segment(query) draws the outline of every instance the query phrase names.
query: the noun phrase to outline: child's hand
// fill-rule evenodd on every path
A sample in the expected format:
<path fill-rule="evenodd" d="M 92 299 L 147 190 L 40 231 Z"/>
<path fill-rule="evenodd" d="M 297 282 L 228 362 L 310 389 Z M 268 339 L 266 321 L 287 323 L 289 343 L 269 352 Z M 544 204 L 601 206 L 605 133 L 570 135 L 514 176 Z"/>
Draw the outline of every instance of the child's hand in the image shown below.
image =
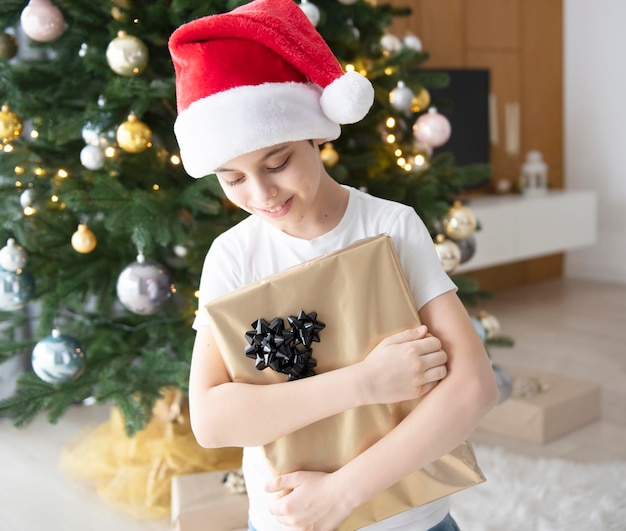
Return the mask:
<path fill-rule="evenodd" d="M 422 325 L 416 328 L 408 329 L 385 338 L 368 354 L 367 358 L 356 366 L 363 390 L 365 403 L 393 403 L 420 397 L 432 389 L 447 373 L 447 355 L 443 350 L 439 339 L 429 334 L 426 326 Z"/>
<path fill-rule="evenodd" d="M 328 473 L 301 471 L 274 477 L 266 484 L 265 491 L 277 493 L 277 497 L 269 504 L 269 512 L 274 515 L 284 531 L 333 531 L 350 515 L 353 509 L 344 501 L 346 497 L 340 492 L 336 492 L 338 487 L 333 475 Z"/>

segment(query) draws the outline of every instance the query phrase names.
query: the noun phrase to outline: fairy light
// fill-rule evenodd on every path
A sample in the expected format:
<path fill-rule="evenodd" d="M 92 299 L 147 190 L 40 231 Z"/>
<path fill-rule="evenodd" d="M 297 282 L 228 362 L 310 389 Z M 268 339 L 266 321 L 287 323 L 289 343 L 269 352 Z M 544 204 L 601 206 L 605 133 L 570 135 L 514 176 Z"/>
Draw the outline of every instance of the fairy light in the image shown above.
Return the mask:
<path fill-rule="evenodd" d="M 39 134 L 37 130 L 32 130 L 30 133 L 30 137 L 34 139 L 38 138 L 39 136 Z"/>
<path fill-rule="evenodd" d="M 355 66 L 352 64 L 346 64 L 345 69 L 346 72 L 354 72 L 355 70 Z"/>
<path fill-rule="evenodd" d="M 200 291 L 198 290 L 197 289 L 194 293 L 194 297 L 199 299 L 200 295 Z"/>
<path fill-rule="evenodd" d="M 3 151 L 6 153 L 8 153 L 12 152 L 14 148 L 13 147 L 11 144 L 7 144 L 3 147 Z"/>
<path fill-rule="evenodd" d="M 117 151 L 115 147 L 111 146 L 108 147 L 104 149 L 105 157 L 109 158 L 113 158 L 117 155 Z"/>
<path fill-rule="evenodd" d="M 14 169 L 15 174 L 18 175 L 22 175 L 24 172 L 25 171 L 23 167 L 19 166 L 16 166 Z"/>
<path fill-rule="evenodd" d="M 404 165 L 404 170 L 408 172 L 412 170 L 413 168 L 411 164 L 408 163 Z"/>
<path fill-rule="evenodd" d="M 419 154 L 415 156 L 415 164 L 418 166 L 422 166 L 424 165 L 426 161 L 425 157 L 421 154 Z"/>
<path fill-rule="evenodd" d="M 35 214 L 36 213 L 36 209 L 30 206 L 28 206 L 24 208 L 23 212 L 25 216 L 31 216 Z"/>
<path fill-rule="evenodd" d="M 402 156 L 402 150 L 398 148 L 398 149 L 395 150 L 394 153 L 395 156 L 398 157 Z"/>
<path fill-rule="evenodd" d="M 51 202 L 56 203 L 59 201 L 59 197 L 57 195 L 53 194 L 51 197 Z"/>
<path fill-rule="evenodd" d="M 395 142 L 396 138 L 394 134 L 388 134 L 386 138 L 387 143 L 392 144 Z"/>
<path fill-rule="evenodd" d="M 18 181 L 15 182 L 15 184 L 16 188 L 20 188 L 24 185 L 23 184 L 22 182 L 18 180 Z"/>
<path fill-rule="evenodd" d="M 388 67 L 384 69 L 385 76 L 386 75 L 392 75 L 394 71 L 394 69 L 390 67 Z"/>
<path fill-rule="evenodd" d="M 179 156 L 177 155 L 172 155 L 170 158 L 170 162 L 171 164 L 176 166 L 181 164 L 181 160 Z"/>
<path fill-rule="evenodd" d="M 153 191 L 157 191 L 161 188 L 160 187 L 159 185 L 155 183 L 155 184 L 152 185 L 152 187 Z"/>
<path fill-rule="evenodd" d="M 388 117 L 385 123 L 388 128 L 392 128 L 396 126 L 396 119 L 393 117 Z"/>
<path fill-rule="evenodd" d="M 67 178 L 69 175 L 69 173 L 64 169 L 59 169 L 56 175 L 61 178 Z"/>
<path fill-rule="evenodd" d="M 398 166 L 402 166 L 401 167 L 406 165 L 406 159 L 403 157 L 401 157 L 397 159 L 397 162 Z"/>
<path fill-rule="evenodd" d="M 41 177 L 45 175 L 46 173 L 44 169 L 40 167 L 36 167 L 38 168 L 35 168 L 34 173 L 36 176 Z"/>

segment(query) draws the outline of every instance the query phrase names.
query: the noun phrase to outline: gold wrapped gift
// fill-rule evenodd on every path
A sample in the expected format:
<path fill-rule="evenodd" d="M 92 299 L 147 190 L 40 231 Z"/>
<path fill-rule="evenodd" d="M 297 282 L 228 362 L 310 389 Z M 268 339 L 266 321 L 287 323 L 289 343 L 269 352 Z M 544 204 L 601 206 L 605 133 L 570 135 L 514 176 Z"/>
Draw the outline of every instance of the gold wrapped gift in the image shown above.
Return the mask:
<path fill-rule="evenodd" d="M 386 234 L 360 241 L 342 250 L 307 262 L 251 284 L 213 301 L 206 306 L 217 343 L 232 381 L 260 384 L 288 382 L 287 376 L 270 368 L 258 371 L 254 360 L 244 354 L 252 343 L 251 330 L 261 318 L 270 323 L 278 316 L 287 322 L 302 311 L 315 317 L 325 325 L 312 345 L 312 355 L 317 363 L 314 370 L 317 374 L 360 362 L 383 338 L 393 333 L 419 324 L 419 316 L 391 241 Z M 416 406 L 418 399 L 396 404 L 367 405 L 324 419 L 264 446 L 264 452 L 272 470 L 278 474 L 297 470 L 334 471 L 361 453 L 395 427 Z M 413 473 L 358 508 L 340 529 L 354 530 L 484 481 L 470 443 L 466 442 L 423 469 Z"/>

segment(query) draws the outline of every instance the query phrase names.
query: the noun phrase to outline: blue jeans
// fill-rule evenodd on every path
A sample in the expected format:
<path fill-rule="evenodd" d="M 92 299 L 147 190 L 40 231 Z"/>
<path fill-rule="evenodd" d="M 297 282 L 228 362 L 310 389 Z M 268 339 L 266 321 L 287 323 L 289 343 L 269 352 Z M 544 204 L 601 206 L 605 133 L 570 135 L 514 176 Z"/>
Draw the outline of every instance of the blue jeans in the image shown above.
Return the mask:
<path fill-rule="evenodd" d="M 428 530 L 430 531 L 460 531 L 460 529 L 450 514 L 448 514 L 443 520 L 433 527 Z M 248 525 L 248 531 L 257 531 L 252 525 L 249 520 Z"/>

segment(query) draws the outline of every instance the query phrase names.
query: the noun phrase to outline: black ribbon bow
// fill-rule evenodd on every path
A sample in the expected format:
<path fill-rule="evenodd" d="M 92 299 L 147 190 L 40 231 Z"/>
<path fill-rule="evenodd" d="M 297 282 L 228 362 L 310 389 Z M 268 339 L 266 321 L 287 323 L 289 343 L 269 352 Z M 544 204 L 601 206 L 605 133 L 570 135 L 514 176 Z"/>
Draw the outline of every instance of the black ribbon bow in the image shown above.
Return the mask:
<path fill-rule="evenodd" d="M 318 363 L 312 356 L 311 343 L 320 341 L 319 332 L 325 328 L 325 324 L 317 320 L 317 312 L 312 312 L 308 314 L 301 310 L 297 317 L 293 316 L 287 317 L 291 328 L 285 329 L 283 318 L 276 317 L 269 323 L 264 319 L 260 318 L 250 325 L 254 328 L 244 334 L 249 345 L 245 348 L 245 355 L 250 358 L 255 359 L 255 365 L 258 370 L 263 370 L 268 367 L 275 371 L 288 375 L 288 381 L 315 375 L 314 368 Z"/>

